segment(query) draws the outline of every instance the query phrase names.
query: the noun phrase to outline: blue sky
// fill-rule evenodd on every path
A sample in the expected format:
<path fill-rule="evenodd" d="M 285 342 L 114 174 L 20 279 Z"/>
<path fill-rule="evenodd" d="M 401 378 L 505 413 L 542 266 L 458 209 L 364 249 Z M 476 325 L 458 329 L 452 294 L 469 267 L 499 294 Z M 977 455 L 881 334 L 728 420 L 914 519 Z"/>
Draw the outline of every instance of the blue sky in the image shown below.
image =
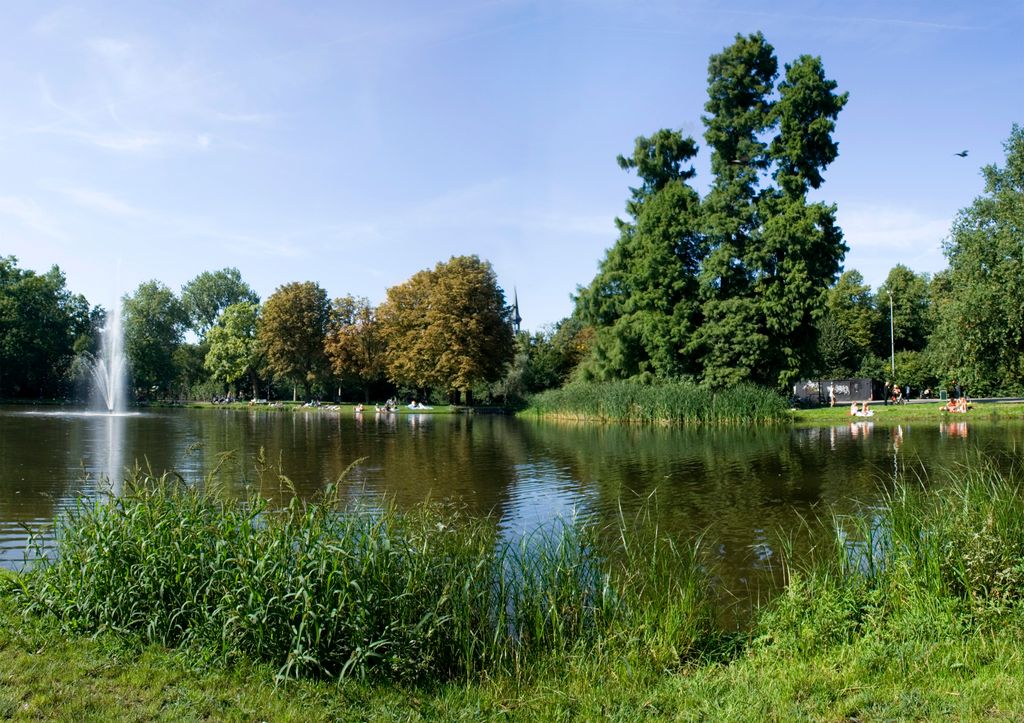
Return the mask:
<path fill-rule="evenodd" d="M 844 263 L 876 287 L 897 262 L 928 273 L 946 266 L 940 249 L 954 215 L 982 191 L 981 165 L 1002 162 L 1012 123 L 1024 123 L 1024 2 L 893 2 L 523 1 L 412 3 L 128 2 L 63 2 L 5 3 L 0 12 L 0 255 L 16 254 L 22 267 L 43 271 L 56 262 L 66 273 L 69 287 L 101 305 L 153 277 L 175 289 L 202 271 L 235 266 L 263 298 L 288 281 L 317 280 L 332 297 L 352 293 L 380 303 L 388 287 L 455 254 L 476 254 L 491 261 L 508 296 L 517 288 L 525 327 L 535 329 L 568 315 L 575 286 L 588 283 L 616 235 L 613 218 L 622 215 L 632 177 L 616 167 L 615 155 L 630 152 L 634 138 L 667 126 L 695 136 L 701 146 L 696 185 L 703 191 L 708 181 L 702 122 L 708 56 L 731 43 L 736 33 L 764 32 L 782 64 L 804 53 L 822 56 L 827 73 L 851 96 L 836 129 L 841 152 L 817 197 L 836 204 L 850 250 Z"/>

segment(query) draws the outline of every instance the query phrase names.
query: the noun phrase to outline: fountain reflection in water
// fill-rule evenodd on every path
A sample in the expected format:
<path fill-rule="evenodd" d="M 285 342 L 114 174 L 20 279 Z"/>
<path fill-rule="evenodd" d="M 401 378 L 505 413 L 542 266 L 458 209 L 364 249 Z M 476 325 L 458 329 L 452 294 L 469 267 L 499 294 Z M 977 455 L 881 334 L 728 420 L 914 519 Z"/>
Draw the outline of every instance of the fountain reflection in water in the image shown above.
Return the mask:
<path fill-rule="evenodd" d="M 101 348 L 98 356 L 92 361 L 90 368 L 93 384 L 93 399 L 109 412 L 120 412 L 124 410 L 126 401 L 127 360 L 124 351 L 124 339 L 121 315 L 121 304 L 118 300 L 106 319 L 101 335 Z"/>
<path fill-rule="evenodd" d="M 101 349 L 91 364 L 92 396 L 93 404 L 105 413 L 106 461 L 102 466 L 101 481 L 105 478 L 108 491 L 115 496 L 120 494 L 124 474 L 123 463 L 123 446 L 124 416 L 127 400 L 127 361 L 125 353 L 121 302 L 117 299 L 108 315 L 101 333 Z"/>

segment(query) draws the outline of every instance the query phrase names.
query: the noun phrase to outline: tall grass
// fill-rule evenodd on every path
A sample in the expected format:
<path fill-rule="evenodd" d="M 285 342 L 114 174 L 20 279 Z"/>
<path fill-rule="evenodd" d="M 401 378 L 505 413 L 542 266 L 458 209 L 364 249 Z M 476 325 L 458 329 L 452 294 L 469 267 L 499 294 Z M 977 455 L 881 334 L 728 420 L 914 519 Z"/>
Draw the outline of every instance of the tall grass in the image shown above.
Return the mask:
<path fill-rule="evenodd" d="M 772 390 L 746 383 L 715 392 L 689 381 L 678 381 L 648 384 L 632 381 L 608 382 L 574 382 L 562 388 L 544 392 L 532 398 L 529 411 L 541 416 L 608 421 L 683 424 L 726 424 L 777 423 L 789 419 L 786 401 Z"/>
<path fill-rule="evenodd" d="M 710 613 L 709 579 L 692 548 L 684 552 L 653 532 L 643 538 L 571 522 L 512 542 L 502 539 L 493 521 L 472 519 L 436 503 L 401 511 L 387 504 L 343 506 L 333 491 L 310 503 L 294 498 L 282 509 L 273 509 L 259 493 L 239 502 L 166 475 L 158 477 L 136 469 L 120 497 L 107 501 L 83 501 L 60 522 L 56 555 L 18 579 L 28 610 L 56 615 L 71 632 L 118 631 L 167 645 L 196 647 L 229 659 L 241 657 L 273 664 L 281 677 L 347 677 L 401 679 L 446 679 L 504 672 L 522 674 L 533 660 L 562 654 L 585 655 L 595 646 L 609 646 L 673 666 L 713 650 L 720 638 Z"/>
<path fill-rule="evenodd" d="M 947 473 L 947 478 L 931 480 L 928 487 L 908 480 L 886 495 L 885 504 L 856 516 L 833 519 L 836 534 L 829 547 L 803 561 L 790 561 L 786 591 L 762 611 L 757 622 L 758 640 L 809 654 L 858 639 L 872 638 L 886 645 L 924 646 L 938 639 L 962 638 L 1005 625 L 1024 612 L 1024 480 L 1020 469 L 1000 471 L 979 456 L 970 465 Z"/>

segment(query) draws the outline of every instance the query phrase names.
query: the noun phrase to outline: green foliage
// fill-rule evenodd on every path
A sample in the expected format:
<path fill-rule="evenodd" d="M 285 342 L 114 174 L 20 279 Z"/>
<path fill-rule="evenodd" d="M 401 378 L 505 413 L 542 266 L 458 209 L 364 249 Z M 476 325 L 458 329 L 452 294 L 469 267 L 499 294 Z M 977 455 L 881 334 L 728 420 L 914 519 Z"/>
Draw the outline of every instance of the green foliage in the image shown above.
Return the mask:
<path fill-rule="evenodd" d="M 835 221 L 835 207 L 807 201 L 808 191 L 822 184 L 821 172 L 837 155 L 837 146 L 830 140 L 835 120 L 846 101 L 846 94 L 835 95 L 835 83 L 825 78 L 819 59 L 803 56 L 787 69 L 776 100 L 772 95 L 777 69 L 774 50 L 761 35 L 737 36 L 735 43 L 709 61 L 709 100 L 705 107 L 705 137 L 711 147 L 714 182 L 703 204 L 709 252 L 700 275 L 704 322 L 690 347 L 701 359 L 703 380 L 716 387 L 746 379 L 785 389 L 802 372 L 810 371 L 817 352 L 816 326 L 824 306 L 826 291 L 834 279 L 846 249 Z M 778 182 L 778 188 L 762 183 L 766 171 Z"/>
<path fill-rule="evenodd" d="M 269 507 L 264 486 L 239 503 L 221 498 L 208 477 L 206 493 L 166 476 L 158 478 L 136 471 L 120 497 L 104 502 L 82 500 L 59 527 L 57 555 L 21 578 L 19 588 L 28 610 L 57 616 L 67 630 L 78 633 L 111 630 L 167 645 L 208 651 L 224 659 L 262 661 L 275 667 L 280 677 L 443 679 L 502 673 L 525 674 L 534 661 L 610 644 L 633 656 L 655 656 L 658 665 L 671 667 L 715 649 L 720 639 L 710 613 L 708 579 L 693 548 L 682 551 L 652 529 L 639 536 L 612 529 L 606 537 L 593 528 L 569 520 L 519 539 L 499 539 L 495 526 L 432 504 L 401 513 L 389 505 L 340 507 L 332 488 L 320 500 L 306 503 L 293 498 L 282 510 Z M 258 478 L 287 486 L 289 481 L 259 462 Z"/>
<path fill-rule="evenodd" d="M 699 195 L 685 182 L 694 175 L 692 168 L 683 168 L 697 153 L 693 140 L 673 131 L 661 130 L 652 138 L 637 138 L 632 158 L 618 157 L 622 169 L 636 168 L 643 185 L 634 189 L 627 205 L 630 221 L 615 220 L 621 233 L 618 243 L 609 250 L 596 277 L 587 288 L 578 290 L 577 307 L 581 318 L 596 329 L 588 367 L 589 376 L 599 379 L 621 378 L 649 374 L 664 377 L 677 376 L 688 369 L 681 352 L 695 321 L 696 275 L 703 252 L 699 228 Z"/>
<path fill-rule="evenodd" d="M 233 393 L 239 381 L 248 379 L 253 389 L 253 397 L 259 397 L 258 372 L 263 362 L 263 350 L 257 339 L 257 333 L 260 309 L 257 303 L 242 302 L 226 307 L 218 318 L 216 325 L 209 329 L 206 336 L 208 348 L 204 362 L 213 379 L 230 386 Z"/>
<path fill-rule="evenodd" d="M 387 299 L 378 312 L 386 347 L 386 363 L 390 379 L 396 384 L 423 389 L 436 388 L 455 393 L 466 391 L 481 382 L 492 382 L 501 378 L 513 356 L 513 336 L 510 311 L 491 265 L 475 256 L 459 256 L 437 264 L 434 269 L 421 271 L 402 284 L 388 289 Z"/>
<path fill-rule="evenodd" d="M 779 423 L 789 418 L 785 400 L 773 391 L 747 383 L 742 383 L 717 391 L 686 380 L 649 384 L 625 380 L 613 382 L 574 382 L 562 388 L 544 392 L 531 399 L 531 410 L 539 415 L 593 420 L 681 424 L 722 424 Z"/>
<path fill-rule="evenodd" d="M 607 253 L 594 280 L 576 296 L 577 315 L 595 330 L 591 353 L 580 369 L 583 378 L 599 380 L 696 377 L 711 388 L 723 388 L 747 380 L 782 389 L 813 368 L 818 354 L 817 331 L 828 288 L 838 272 L 846 248 L 835 220 L 835 206 L 809 202 L 807 192 L 821 187 L 823 170 L 837 157 L 838 149 L 831 136 L 847 94 L 835 94 L 836 83 L 826 78 L 820 59 L 804 55 L 788 66 L 775 94 L 778 65 L 773 49 L 761 35 L 737 36 L 734 43 L 709 59 L 705 138 L 711 150 L 712 187 L 703 199 L 687 184 L 695 172 L 685 165 L 697 154 L 695 141 L 669 129 L 637 140 L 632 159 L 618 158 L 623 169 L 636 169 L 642 182 L 626 204 L 632 219 L 618 222 L 621 238 Z M 856 350 L 836 349 L 838 355 L 856 356 Z"/>
<path fill-rule="evenodd" d="M 588 351 L 591 328 L 583 325 L 577 317 L 569 317 L 550 327 L 534 333 L 521 332 L 516 336 L 513 360 L 504 378 L 492 387 L 491 393 L 510 405 L 521 403 L 529 395 L 565 385 Z"/>
<path fill-rule="evenodd" d="M 173 355 L 182 342 L 186 321 L 186 314 L 180 301 L 168 287 L 155 280 L 142 283 L 132 294 L 123 298 L 123 319 L 125 339 L 125 347 L 135 387 L 143 397 L 165 395 L 170 392 L 178 372 Z"/>
<path fill-rule="evenodd" d="M 181 300 L 190 326 L 200 337 L 204 337 L 224 310 L 229 306 L 240 303 L 259 304 L 259 298 L 249 285 L 243 281 L 238 268 L 227 268 L 212 272 L 203 272 L 182 286 Z"/>
<path fill-rule="evenodd" d="M 891 269 L 885 281 L 876 291 L 877 327 L 874 335 L 875 343 L 872 348 L 880 357 L 890 353 L 891 345 L 895 345 L 896 351 L 923 351 L 934 326 L 934 318 L 929 289 L 929 277 L 925 274 L 916 274 L 901 263 Z M 890 293 L 892 304 L 892 324 L 890 328 Z"/>
<path fill-rule="evenodd" d="M 368 299 L 345 296 L 333 300 L 325 349 L 334 373 L 344 381 L 358 383 L 363 389 L 365 401 L 369 401 L 370 385 L 384 378 L 386 345 L 382 328 L 377 319 L 376 309 L 371 306 Z"/>
<path fill-rule="evenodd" d="M 69 392 L 72 360 L 77 352 L 86 350 L 92 345 L 93 317 L 86 299 L 65 289 L 65 276 L 56 265 L 43 275 L 18 268 L 16 257 L 0 257 L 0 397 L 54 397 Z"/>
<path fill-rule="evenodd" d="M 951 236 L 943 247 L 950 266 L 935 296 L 938 320 L 932 344 L 943 375 L 948 380 L 956 379 L 974 396 L 998 393 L 1020 393 L 1024 390 L 1024 249 L 1024 127 L 1015 124 L 1005 145 L 1006 161 L 1004 166 L 990 165 L 982 168 L 986 190 L 968 207 L 960 211 L 953 225 Z"/>
<path fill-rule="evenodd" d="M 934 371 L 935 365 L 928 351 L 900 351 L 895 354 L 895 363 L 896 371 L 894 381 L 902 386 L 910 385 L 913 390 L 921 391 L 928 388 L 937 389 L 939 380 Z M 876 378 L 886 378 L 893 375 L 887 373 L 885 377 L 873 377 Z"/>
<path fill-rule="evenodd" d="M 274 375 L 295 385 L 303 385 L 305 399 L 310 399 L 314 383 L 322 379 L 327 369 L 327 361 L 324 346 L 329 321 L 330 309 L 326 291 L 315 282 L 293 282 L 279 287 L 266 301 L 259 319 L 257 334 L 259 346 L 265 355 L 268 368 Z"/>
<path fill-rule="evenodd" d="M 878 316 L 869 285 L 864 284 L 862 275 L 854 270 L 844 272 L 827 294 L 825 312 L 819 324 L 818 350 L 821 362 L 821 376 L 840 378 L 851 376 L 860 366 L 862 361 L 876 346 L 876 337 L 878 325 Z"/>
<path fill-rule="evenodd" d="M 172 359 L 176 374 L 172 391 L 172 396 L 177 399 L 197 398 L 192 396 L 192 390 L 201 390 L 210 380 L 210 374 L 203 364 L 208 352 L 206 343 L 193 344 L 185 342 L 179 345 L 172 354 Z M 210 398 L 205 395 L 199 398 Z"/>

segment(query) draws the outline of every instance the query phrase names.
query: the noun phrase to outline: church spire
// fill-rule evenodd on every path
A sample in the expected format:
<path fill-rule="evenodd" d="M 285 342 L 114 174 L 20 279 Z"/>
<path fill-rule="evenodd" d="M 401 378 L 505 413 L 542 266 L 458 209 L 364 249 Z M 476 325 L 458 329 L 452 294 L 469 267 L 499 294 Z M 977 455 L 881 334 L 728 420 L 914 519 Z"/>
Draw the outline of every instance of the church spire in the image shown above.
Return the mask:
<path fill-rule="evenodd" d="M 520 315 L 518 303 L 517 292 L 514 286 L 514 299 L 512 307 L 512 320 L 515 332 L 518 334 L 520 331 L 520 327 L 522 319 Z"/>

